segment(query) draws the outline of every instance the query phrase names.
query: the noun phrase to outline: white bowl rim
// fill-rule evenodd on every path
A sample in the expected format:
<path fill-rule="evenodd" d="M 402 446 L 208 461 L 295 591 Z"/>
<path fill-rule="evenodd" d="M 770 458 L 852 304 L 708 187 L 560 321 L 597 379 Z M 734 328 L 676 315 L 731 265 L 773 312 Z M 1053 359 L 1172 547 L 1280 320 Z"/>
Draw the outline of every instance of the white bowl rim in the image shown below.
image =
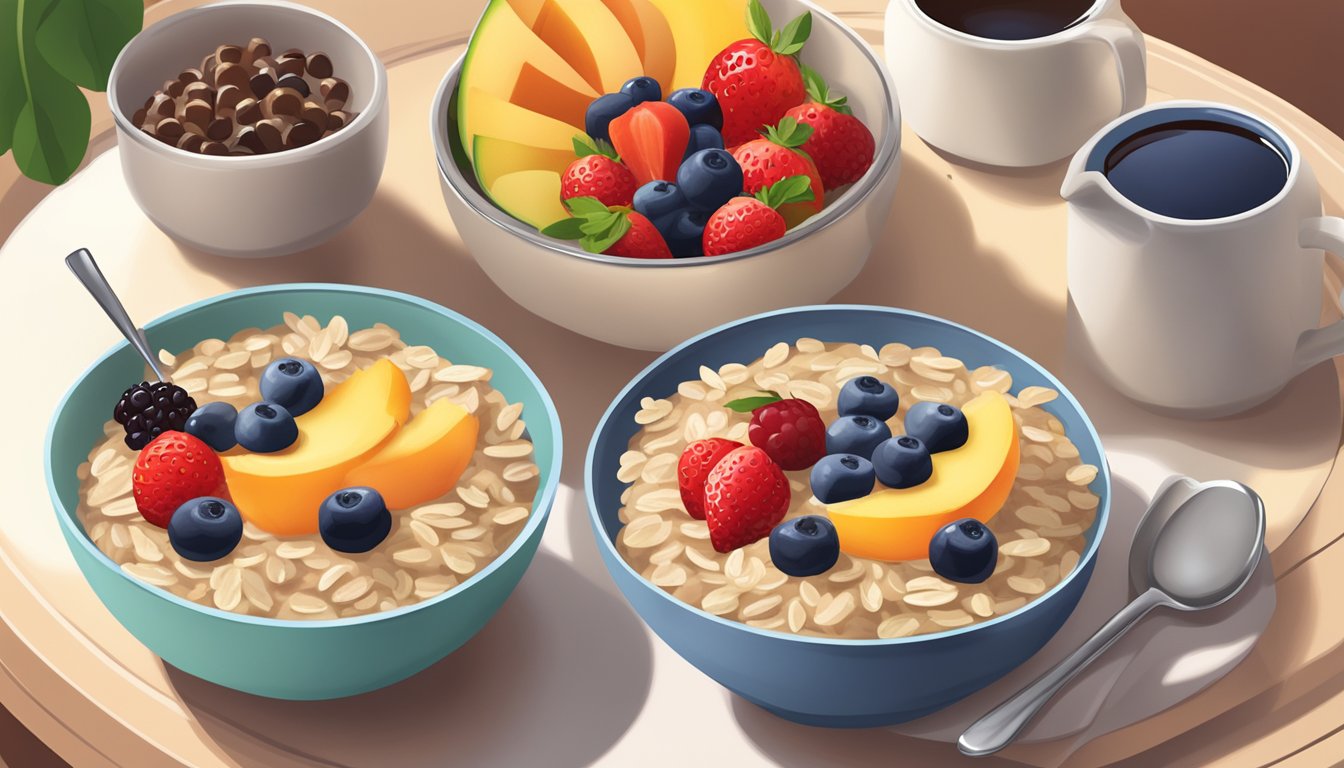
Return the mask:
<path fill-rule="evenodd" d="M 612 400 L 595 428 L 585 457 L 584 472 L 585 497 L 594 534 L 600 544 L 640 586 L 697 617 L 736 631 L 743 631 L 770 640 L 782 640 L 812 645 L 851 647 L 881 647 L 932 642 L 973 632 L 1019 619 L 1060 592 L 1074 580 L 1083 569 L 1097 559 L 1101 542 L 1109 522 L 1112 491 L 1112 478 L 1103 444 L 1090 418 L 1076 397 L 1048 370 L 1012 346 L 967 326 L 937 316 L 906 309 L 873 305 L 830 304 L 797 306 L 758 314 L 731 321 L 686 340 L 661 355 L 631 379 Z M 1097 472 L 1103 488 L 1094 523 L 1098 528 L 1076 567 L 1055 586 L 1022 607 L 987 621 L 933 633 L 894 638 L 825 638 L 757 628 L 744 623 L 720 617 L 672 596 L 632 568 L 605 533 L 590 479 L 593 475 L 598 439 L 613 416 L 618 403 L 627 398 L 640 382 L 671 358 L 719 333 L 743 325 L 783 315 L 837 311 L 858 311 L 900 316 L 932 322 L 974 336 L 1002 349 L 1037 371 L 1059 392 L 1061 399 L 1078 412 L 1086 428 L 1086 436 L 1103 457 Z"/>
<path fill-rule="evenodd" d="M 289 293 L 299 291 L 360 294 L 403 303 L 451 317 L 514 359 L 539 395 L 554 435 L 554 449 L 547 481 L 539 486 L 528 521 L 509 546 L 484 568 L 467 579 L 440 594 L 413 604 L 352 617 L 310 620 L 282 619 L 235 613 L 185 599 L 163 588 L 148 584 L 130 575 L 94 544 L 73 513 L 67 510 L 57 494 L 51 455 L 57 421 L 66 408 L 77 387 L 97 368 L 130 344 L 125 341 L 116 343 L 79 374 L 58 403 L 48 427 L 43 449 L 44 474 L 49 497 L 60 526 L 73 535 L 80 545 L 101 564 L 134 586 L 170 603 L 211 617 L 249 625 L 295 629 L 314 629 L 355 626 L 393 619 L 431 607 L 471 588 L 492 574 L 515 556 L 537 527 L 545 525 L 556 498 L 563 461 L 563 439 L 558 412 L 549 393 L 531 368 L 515 350 L 491 331 L 463 314 L 423 298 L 393 290 L 337 283 L 284 283 L 234 290 L 184 305 L 151 321 L 143 327 L 149 329 L 218 303 L 259 295 Z"/>
<path fill-rule="evenodd" d="M 382 61 L 367 44 L 347 26 L 336 18 L 313 8 L 284 0 L 221 0 L 175 13 L 143 29 L 119 53 L 110 72 L 106 91 L 109 107 L 119 133 L 156 152 L 165 152 L 178 160 L 216 169 L 231 165 L 239 167 L 275 167 L 300 162 L 349 140 L 375 122 L 387 109 L 387 73 Z M 261 155 L 241 156 L 217 156 L 200 154 L 169 145 L 146 134 L 137 126 L 133 125 L 117 99 L 116 85 L 129 52 L 141 41 L 151 35 L 167 34 L 175 26 L 200 16 L 239 6 L 275 8 L 291 12 L 298 16 L 306 16 L 328 23 L 348 36 L 366 56 L 373 69 L 373 86 L 367 108 L 356 115 L 354 120 L 343 128 L 306 146 Z"/>
<path fill-rule="evenodd" d="M 864 175 L 833 203 L 777 240 L 755 248 L 714 257 L 659 259 L 638 259 L 590 253 L 560 240 L 543 236 L 533 228 L 510 216 L 476 191 L 456 166 L 448 146 L 447 107 L 454 93 L 466 52 L 454 62 L 439 85 L 431 107 L 430 126 L 440 177 L 469 208 L 493 225 L 511 235 L 556 254 L 609 265 L 634 269 L 675 269 L 730 262 L 767 254 L 799 242 L 807 236 L 830 226 L 854 210 L 875 191 L 883 177 L 899 170 L 897 166 L 901 141 L 901 115 L 894 83 L 888 70 L 858 33 L 811 0 L 793 0 L 840 31 L 861 51 L 878 76 L 888 110 L 888 128 L 879 145 L 872 165 Z"/>

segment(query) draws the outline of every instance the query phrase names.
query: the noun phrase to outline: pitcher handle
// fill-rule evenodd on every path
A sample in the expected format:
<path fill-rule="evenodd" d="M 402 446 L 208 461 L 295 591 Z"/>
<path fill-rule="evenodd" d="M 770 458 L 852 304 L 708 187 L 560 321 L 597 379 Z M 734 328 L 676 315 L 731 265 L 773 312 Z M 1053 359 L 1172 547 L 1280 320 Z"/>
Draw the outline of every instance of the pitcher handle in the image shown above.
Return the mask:
<path fill-rule="evenodd" d="M 1299 338 L 1295 354 L 1297 370 L 1302 371 L 1324 361 L 1344 353 L 1344 319 L 1326 326 L 1305 331 Z M 1344 256 L 1344 219 L 1328 216 L 1305 219 L 1299 227 L 1299 245 L 1304 248 L 1318 249 Z M 1343 293 L 1340 301 L 1344 301 Z"/>
<path fill-rule="evenodd" d="M 1083 39 L 1093 39 L 1105 43 L 1111 50 L 1115 58 L 1122 96 L 1121 115 L 1138 109 L 1146 104 L 1147 92 L 1145 45 L 1142 33 L 1130 23 L 1117 19 L 1103 18 L 1082 25 Z"/>

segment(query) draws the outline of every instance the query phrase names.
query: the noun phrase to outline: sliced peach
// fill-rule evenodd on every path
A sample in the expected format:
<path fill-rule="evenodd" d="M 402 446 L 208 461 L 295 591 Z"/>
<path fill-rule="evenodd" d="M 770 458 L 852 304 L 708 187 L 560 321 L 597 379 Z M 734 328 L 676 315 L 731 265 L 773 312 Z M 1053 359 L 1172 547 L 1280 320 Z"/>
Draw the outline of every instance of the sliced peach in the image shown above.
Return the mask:
<path fill-rule="evenodd" d="M 673 181 L 684 156 L 690 134 L 689 124 L 681 112 L 667 102 L 643 102 L 611 121 L 609 130 L 613 146 L 641 185 L 658 180 Z"/>
<path fill-rule="evenodd" d="M 880 488 L 864 498 L 827 506 L 827 512 L 839 535 L 841 550 L 853 556 L 892 561 L 927 559 L 930 540 L 938 529 L 966 516 L 986 522 L 1001 510 L 1014 484 L 1020 459 L 1018 429 L 1007 401 L 998 392 L 986 392 L 964 405 L 970 438 L 961 448 L 934 454 L 932 478 L 920 485 L 904 489 Z"/>
<path fill-rule="evenodd" d="M 663 88 L 665 94 L 669 93 L 676 66 L 676 42 L 666 17 L 648 0 L 602 0 L 628 34 L 643 62 L 644 74 L 657 80 Z"/>
<path fill-rule="evenodd" d="M 396 510 L 410 508 L 436 499 L 453 489 L 469 462 L 475 449 L 479 428 L 478 419 L 459 405 L 446 399 L 436 401 L 415 417 L 376 453 L 347 474 L 345 486 L 368 486 L 378 490 L 390 508 Z"/>

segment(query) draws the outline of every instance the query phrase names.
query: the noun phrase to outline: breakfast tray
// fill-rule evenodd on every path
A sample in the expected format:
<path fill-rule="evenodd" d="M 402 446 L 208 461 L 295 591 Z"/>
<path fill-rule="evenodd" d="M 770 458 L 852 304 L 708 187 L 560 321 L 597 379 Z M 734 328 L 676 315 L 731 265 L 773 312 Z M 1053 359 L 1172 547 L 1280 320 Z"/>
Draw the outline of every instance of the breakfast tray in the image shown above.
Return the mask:
<path fill-rule="evenodd" d="M 656 641 L 624 604 L 600 565 L 583 508 L 581 467 L 586 441 L 609 399 L 653 356 L 591 342 L 534 317 L 496 290 L 465 251 L 440 200 L 427 114 L 435 85 L 463 48 L 483 1 L 404 0 L 395 7 L 356 0 L 311 0 L 346 23 L 386 60 L 390 76 L 392 145 L 381 187 L 370 208 L 333 242 L 295 257 L 252 261 L 213 257 L 175 245 L 144 219 L 123 186 L 108 109 L 95 98 L 92 145 L 83 171 L 58 191 L 21 179 L 8 160 L 0 166 L 0 316 L 15 356 L 0 387 L 7 410 L 3 456 L 7 491 L 0 520 L 0 703 L 67 761 L 79 766 L 234 765 L 586 765 L 783 764 L 1047 765 L 1060 759 L 1049 744 L 1018 746 L 1001 756 L 974 762 L 957 757 L 951 747 L 880 731 L 828 731 L 791 726 L 736 700 Z M 41 441 L 59 395 L 117 336 L 60 263 L 76 247 L 89 247 L 141 322 L 189 302 L 240 286 L 293 281 L 349 282 L 410 291 L 455 308 L 493 329 L 535 368 L 558 402 L 569 441 L 561 492 L 541 551 L 515 595 L 477 639 L 430 670 L 384 691 L 341 701 L 296 704 L 258 699 L 204 683 L 165 666 L 118 625 L 87 587 L 60 537 L 42 480 Z M 1318 366 L 1270 404 L 1237 419 L 1194 424 L 1154 416 L 1125 403 L 1067 361 L 1062 165 L 1008 172 L 967 165 L 929 149 L 906 129 L 900 185 L 887 228 L 864 274 L 837 301 L 895 305 L 939 314 L 999 337 L 1051 368 L 1073 389 L 1100 427 L 1112 462 L 1154 482 L 1170 472 L 1243 480 L 1267 498 L 1278 613 L 1248 659 L 1214 686 L 1157 717 L 1095 739 L 1071 755 L 1069 765 L 1325 765 L 1344 754 L 1344 626 L 1331 594 L 1344 576 L 1344 478 L 1336 471 L 1344 397 L 1336 369 Z M 1149 39 L 1150 99 L 1195 98 L 1229 102 L 1263 114 L 1294 138 L 1319 175 L 1328 213 L 1344 213 L 1344 141 L 1275 96 L 1160 40 Z M 881 47 L 881 0 L 823 0 L 824 5 Z M 1325 319 L 1336 319 L 1344 263 L 1330 258 Z M 197 0 L 164 0 L 146 11 L 149 24 Z M 209 209 L 209 189 L 185 190 Z M 1150 494 L 1146 481 L 1120 493 Z"/>

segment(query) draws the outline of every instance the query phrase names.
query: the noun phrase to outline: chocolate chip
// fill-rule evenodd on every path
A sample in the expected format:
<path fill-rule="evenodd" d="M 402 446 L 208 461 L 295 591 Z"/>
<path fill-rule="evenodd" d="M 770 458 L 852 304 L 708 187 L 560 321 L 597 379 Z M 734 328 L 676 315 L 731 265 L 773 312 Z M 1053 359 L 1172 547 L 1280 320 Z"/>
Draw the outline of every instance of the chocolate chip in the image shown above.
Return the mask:
<path fill-rule="evenodd" d="M 288 127 L 284 134 L 284 144 L 286 148 L 294 148 L 308 145 L 321 138 L 322 130 L 315 124 L 305 120 L 301 120 Z"/>
<path fill-rule="evenodd" d="M 251 74 L 248 68 L 240 64 L 225 63 L 216 68 L 214 80 L 217 86 L 234 85 L 240 88 L 249 87 Z"/>
<path fill-rule="evenodd" d="M 245 98 L 238 103 L 235 110 L 234 117 L 239 124 L 246 125 L 254 124 L 263 118 L 261 110 L 260 104 L 256 99 L 250 98 Z"/>
<path fill-rule="evenodd" d="M 222 44 L 215 50 L 214 57 L 218 63 L 241 63 L 243 59 L 243 49 L 238 46 L 229 44 Z"/>
<path fill-rule="evenodd" d="M 132 124 L 139 126 L 143 125 L 146 121 L 148 114 L 146 109 L 142 107 L 136 110 L 131 117 Z"/>
<path fill-rule="evenodd" d="M 215 101 L 215 90 L 204 82 L 195 82 L 186 86 L 183 92 L 182 97 L 187 101 L 193 101 L 197 100 L 204 101 L 213 108 Z"/>
<path fill-rule="evenodd" d="M 203 154 L 215 156 L 227 156 L 229 152 L 228 148 L 224 143 L 216 141 L 207 141 L 202 144 L 199 151 Z"/>
<path fill-rule="evenodd" d="M 237 137 L 237 147 L 249 149 L 252 154 L 261 154 L 267 151 L 257 131 L 254 127 L 248 126 L 240 130 Z"/>
<path fill-rule="evenodd" d="M 171 97 L 160 92 L 153 97 L 147 111 L 151 116 L 156 115 L 160 117 L 168 117 L 176 115 L 176 105 Z"/>
<path fill-rule="evenodd" d="M 334 131 L 345 127 L 354 118 L 354 114 L 340 110 L 336 110 L 329 113 L 327 128 Z"/>
<path fill-rule="evenodd" d="M 179 80 L 171 80 L 165 82 L 163 92 L 173 98 L 179 97 L 183 94 L 186 84 Z"/>
<path fill-rule="evenodd" d="M 280 150 L 284 144 L 283 139 L 284 133 L 288 126 L 282 118 L 267 118 L 258 122 L 255 127 L 256 136 L 268 153 Z"/>
<path fill-rule="evenodd" d="M 210 104 L 202 100 L 194 100 L 188 102 L 183 108 L 180 118 L 184 124 L 192 124 L 203 129 L 214 119 L 214 110 Z"/>
<path fill-rule="evenodd" d="M 337 109 L 344 105 L 349 98 L 350 90 L 348 83 L 338 78 L 330 77 L 321 80 L 318 91 L 329 106 L 333 102 L 337 102 Z"/>
<path fill-rule="evenodd" d="M 176 143 L 176 147 L 192 152 L 197 152 L 205 141 L 200 135 L 185 131 Z"/>
<path fill-rule="evenodd" d="M 180 72 L 178 79 L 185 83 L 189 83 L 202 80 L 203 76 L 200 70 L 194 68 L 190 68 Z"/>
<path fill-rule="evenodd" d="M 322 79 L 331 77 L 333 73 L 333 66 L 329 57 L 324 52 L 315 52 L 307 57 L 306 62 L 307 73 L 315 78 Z"/>
<path fill-rule="evenodd" d="M 305 98 L 309 96 L 311 92 L 308 84 L 301 75 L 283 75 L 277 82 L 277 87 L 282 88 L 290 88 L 299 92 L 301 96 Z"/>
<path fill-rule="evenodd" d="M 296 58 L 283 58 L 279 59 L 276 67 L 277 72 L 283 77 L 285 75 L 293 75 L 302 76 L 305 71 L 305 60 L 301 55 Z"/>
<path fill-rule="evenodd" d="M 225 85 L 218 90 L 215 99 L 216 114 L 221 117 L 230 116 L 234 113 L 238 104 L 245 96 L 244 90 L 232 85 Z"/>
<path fill-rule="evenodd" d="M 300 114 L 303 104 L 303 97 L 294 89 L 277 87 L 268 94 L 261 102 L 262 113 L 269 118 L 280 116 L 296 117 Z"/>
<path fill-rule="evenodd" d="M 251 93 L 258 99 L 265 97 L 275 86 L 276 82 L 269 72 L 263 71 L 251 77 L 249 84 Z"/>
<path fill-rule="evenodd" d="M 305 55 L 303 51 L 297 48 L 291 48 L 283 51 L 276 58 L 279 60 L 297 58 L 301 59 L 305 57 Z"/>
<path fill-rule="evenodd" d="M 303 119 L 316 125 L 325 127 L 328 122 L 328 111 L 323 105 L 313 100 L 309 99 L 304 101 L 300 116 Z"/>
<path fill-rule="evenodd" d="M 205 131 L 206 137 L 214 141 L 221 142 L 226 140 L 232 136 L 233 132 L 233 120 L 226 118 L 217 118 L 210 122 Z"/>
<path fill-rule="evenodd" d="M 168 143 L 175 143 L 185 132 L 182 124 L 175 118 L 170 117 L 163 120 L 154 127 L 154 134 Z"/>
<path fill-rule="evenodd" d="M 271 46 L 264 38 L 254 37 L 248 43 L 245 53 L 245 59 L 249 62 L 253 62 L 258 58 L 271 55 Z"/>

